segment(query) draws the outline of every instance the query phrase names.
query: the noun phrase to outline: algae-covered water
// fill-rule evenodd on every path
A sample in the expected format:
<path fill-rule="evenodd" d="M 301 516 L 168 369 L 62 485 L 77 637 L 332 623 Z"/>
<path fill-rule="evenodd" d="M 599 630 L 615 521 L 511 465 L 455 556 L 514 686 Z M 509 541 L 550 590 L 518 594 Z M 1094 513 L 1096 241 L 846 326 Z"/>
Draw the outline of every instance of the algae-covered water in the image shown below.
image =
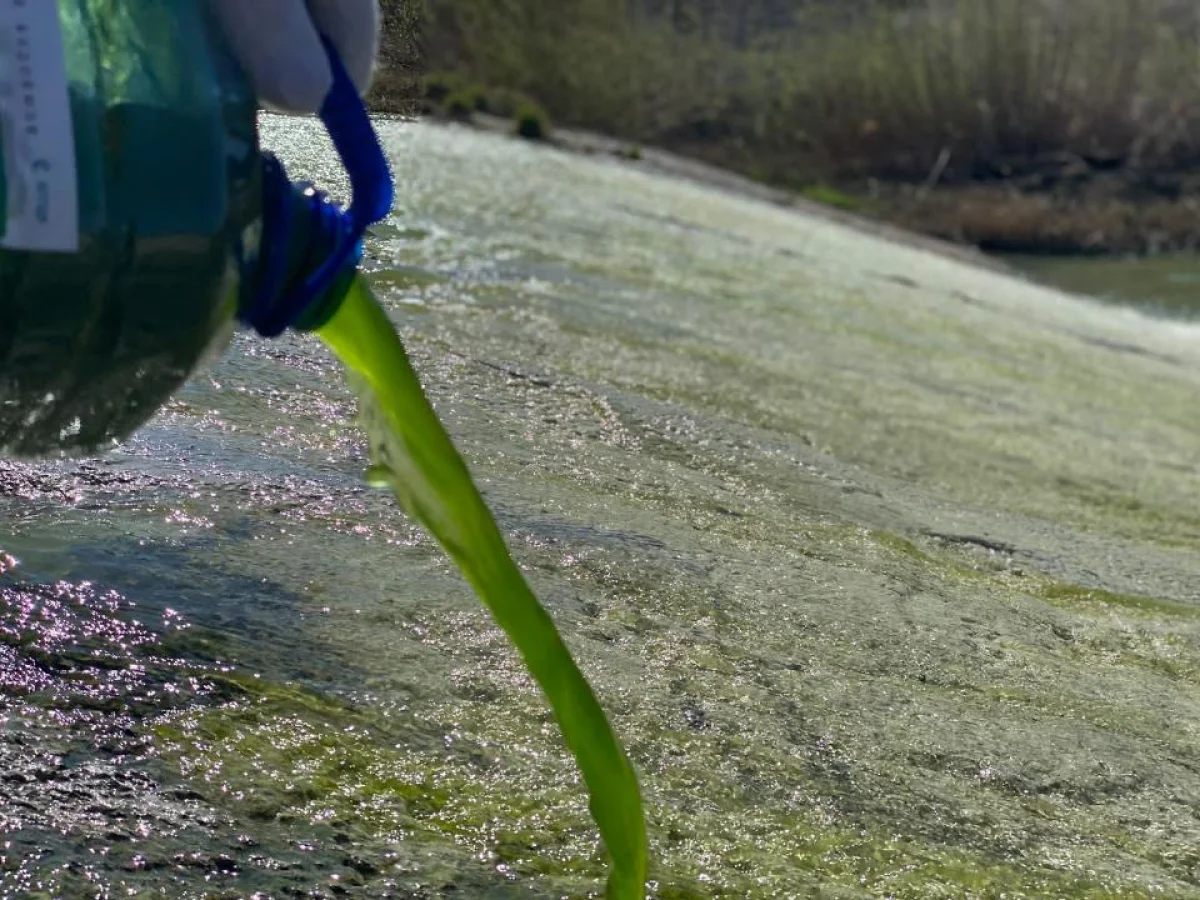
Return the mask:
<path fill-rule="evenodd" d="M 382 122 L 402 199 L 370 241 L 367 271 L 526 573 L 591 681 L 641 774 L 651 834 L 655 898 L 1200 897 L 1200 424 L 1200 330 L 1073 298 L 753 201 L 459 128 Z M 265 342 L 242 336 L 134 440 L 99 460 L 0 465 L 3 562 L 0 619 L 0 897 L 365 898 L 583 898 L 601 891 L 605 869 L 581 783 L 548 710 L 507 642 L 438 547 L 363 478 L 367 454 L 339 368 L 314 337 Z M 314 124 L 270 118 L 266 135 L 297 174 L 328 183 L 337 169 Z"/>

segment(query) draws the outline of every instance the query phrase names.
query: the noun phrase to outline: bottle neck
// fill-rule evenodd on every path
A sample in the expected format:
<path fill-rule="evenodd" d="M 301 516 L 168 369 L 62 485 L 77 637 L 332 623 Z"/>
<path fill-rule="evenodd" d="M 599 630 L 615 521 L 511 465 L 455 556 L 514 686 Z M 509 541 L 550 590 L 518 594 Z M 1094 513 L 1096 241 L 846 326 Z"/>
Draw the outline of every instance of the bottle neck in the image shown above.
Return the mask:
<path fill-rule="evenodd" d="M 316 330 L 334 314 L 349 287 L 361 256 L 361 241 L 353 234 L 345 213 L 322 192 L 307 184 L 290 182 L 278 160 L 269 153 L 263 156 L 262 198 L 262 231 L 257 255 L 245 263 L 239 296 L 238 317 L 264 337 L 276 337 L 288 328 Z"/>
<path fill-rule="evenodd" d="M 329 39 L 321 38 L 333 73 L 333 85 L 319 114 L 344 165 L 353 194 L 350 206 L 343 209 L 309 184 L 291 184 L 280 161 L 270 153 L 263 154 L 262 185 L 262 233 L 257 257 L 243 274 L 237 316 L 265 337 L 275 337 L 290 327 L 310 330 L 321 326 L 336 311 L 351 282 L 362 253 L 362 239 L 368 225 L 382 220 L 390 211 L 395 192 L 391 172 L 363 101 Z"/>

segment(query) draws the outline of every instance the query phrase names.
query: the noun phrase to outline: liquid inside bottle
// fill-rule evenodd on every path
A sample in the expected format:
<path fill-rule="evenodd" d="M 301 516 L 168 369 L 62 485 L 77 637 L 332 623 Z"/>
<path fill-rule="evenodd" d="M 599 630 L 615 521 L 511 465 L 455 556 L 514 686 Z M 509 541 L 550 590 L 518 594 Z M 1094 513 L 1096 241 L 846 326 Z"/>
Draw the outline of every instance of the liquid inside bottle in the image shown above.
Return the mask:
<path fill-rule="evenodd" d="M 239 258 L 252 251 L 260 197 L 256 98 L 239 68 L 224 52 L 201 0 L 49 0 L 44 4 L 6 4 L 0 18 L 0 139 L 4 142 L 6 227 L 0 250 L 0 451 L 12 456 L 94 451 L 129 435 L 168 400 L 206 355 L 232 333 Z M 52 174 L 56 188 L 68 184 L 75 198 L 74 250 L 39 248 L 17 228 L 25 221 L 70 216 L 52 208 L 38 212 L 38 158 L 31 158 L 30 143 L 47 159 L 65 159 Z M 33 124 L 20 118 L 31 103 L 36 114 Z M 65 112 L 69 132 L 52 128 Z"/>

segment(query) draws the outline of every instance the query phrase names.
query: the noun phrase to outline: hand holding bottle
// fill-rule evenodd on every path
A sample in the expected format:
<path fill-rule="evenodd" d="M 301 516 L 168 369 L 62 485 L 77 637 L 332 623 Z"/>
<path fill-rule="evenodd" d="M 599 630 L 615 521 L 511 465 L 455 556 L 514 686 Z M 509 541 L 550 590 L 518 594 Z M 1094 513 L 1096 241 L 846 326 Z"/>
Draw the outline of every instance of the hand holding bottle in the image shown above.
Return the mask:
<path fill-rule="evenodd" d="M 264 107 L 283 112 L 305 114 L 317 112 L 332 86 L 332 74 L 319 37 L 329 37 L 359 91 L 365 93 L 370 84 L 379 46 L 381 25 L 378 0 L 209 0 L 232 50 L 245 69 Z"/>

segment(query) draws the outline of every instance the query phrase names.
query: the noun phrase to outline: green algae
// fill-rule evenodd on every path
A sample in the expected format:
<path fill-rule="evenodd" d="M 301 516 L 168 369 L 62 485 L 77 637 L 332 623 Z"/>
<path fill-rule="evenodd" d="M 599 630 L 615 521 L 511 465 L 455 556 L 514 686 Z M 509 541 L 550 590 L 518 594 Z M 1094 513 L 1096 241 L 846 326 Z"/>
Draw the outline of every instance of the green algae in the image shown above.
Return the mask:
<path fill-rule="evenodd" d="M 1105 310 L 771 207 L 463 131 L 389 124 L 384 137 L 408 177 L 405 213 L 367 246 L 371 265 L 417 269 L 374 282 L 448 431 L 463 450 L 525 576 L 546 604 L 625 742 L 646 791 L 654 898 L 931 897 L 1197 897 L 1200 622 L 1190 612 L 1200 568 L 1189 548 L 1200 490 L 1194 477 L 1195 333 Z M 5 473 L 14 555 L 99 580 L 129 570 L 129 590 L 221 627 L 223 642 L 180 650 L 263 675 L 224 682 L 211 703 L 151 718 L 169 778 L 220 824 L 178 839 L 198 852 L 234 858 L 244 890 L 279 896 L 331 893 L 330 871 L 348 896 L 595 897 L 606 865 L 574 763 L 520 658 L 434 546 L 361 481 L 370 448 L 346 436 L 354 405 L 318 342 L 289 338 L 263 357 L 248 340 L 188 392 L 119 463 L 177 478 L 117 492 L 89 488 L 73 469 Z M 121 870 L 134 851 L 36 832 L 28 839 L 75 849 L 113 894 L 155 883 L 153 873 Z M 306 124 L 266 119 L 301 168 L 323 166 Z M 197 897 L 221 883 L 215 863 L 166 896 Z M 263 844 L 251 851 L 221 842 L 242 833 Z M 257 855 L 280 864 L 263 875 Z"/>
<path fill-rule="evenodd" d="M 1165 617 L 1194 619 L 1200 617 L 1200 606 L 1146 596 L 1117 593 L 1099 588 L 1090 588 L 1073 584 L 1057 583 L 1043 587 L 1038 595 L 1050 602 L 1068 609 L 1099 614 L 1116 611 L 1152 618 Z"/>
<path fill-rule="evenodd" d="M 645 780 L 657 897 L 1127 897 L 1200 895 L 1186 860 L 1200 836 L 1193 817 L 1196 704 L 1183 676 L 1200 643 L 1188 616 L 1075 595 L 1053 586 L 1094 583 L 1118 597 L 1151 596 L 1183 606 L 1195 566 L 1171 549 L 1188 536 L 1197 488 L 1177 474 L 1192 458 L 1193 373 L 1162 358 L 1182 353 L 1168 333 L 1062 306 L 1059 297 L 742 200 L 443 129 L 399 129 L 390 137 L 411 174 L 410 205 L 432 236 L 403 242 L 394 261 L 454 275 L 443 285 L 378 284 L 403 319 L 417 290 L 424 305 L 408 343 L 441 415 L 512 530 L 515 558 L 547 599 L 584 671 L 594 679 Z M 594 848 L 571 833 L 586 817 L 534 690 L 486 621 L 453 602 L 450 581 L 420 577 L 401 621 L 422 654 L 380 634 L 387 610 L 365 623 L 346 614 L 315 630 L 329 645 L 372 660 L 373 685 L 416 684 L 408 733 L 369 742 L 391 750 L 347 767 L 403 774 L 395 792 L 450 786 L 422 815 L 376 823 L 512 858 L 535 890 L 572 895 L 598 871 Z M 1083 337 L 1143 343 L 1161 356 L 1124 354 Z M 432 673 L 386 681 L 388 667 L 420 664 Z M 455 734 L 449 747 L 429 738 L 429 722 Z M 535 859 L 566 869 L 536 875 Z"/>
<path fill-rule="evenodd" d="M 462 865 L 481 856 L 510 874 L 549 879 L 558 887 L 583 892 L 604 874 L 604 857 L 593 841 L 587 839 L 587 815 L 568 783 L 530 798 L 503 782 L 492 761 L 478 747 L 458 755 L 441 742 L 422 753 L 404 726 L 294 686 L 243 678 L 234 680 L 245 697 L 212 709 L 186 713 L 154 727 L 166 761 L 175 763 L 200 794 L 220 805 L 230 797 L 244 797 L 240 813 L 253 820 L 331 825 L 342 838 L 378 853 L 388 846 L 440 847 Z M 445 723 L 445 733 L 453 733 L 453 723 Z"/>
<path fill-rule="evenodd" d="M 910 540 L 901 536 L 881 531 L 873 531 L 870 536 L 873 540 L 880 545 L 924 565 L 932 564 L 934 561 L 931 556 L 922 550 Z"/>
<path fill-rule="evenodd" d="M 218 803 L 225 797 L 249 796 L 245 814 L 252 819 L 329 823 L 363 847 L 382 847 L 397 840 L 455 848 L 470 856 L 483 855 L 508 872 L 532 878 L 557 896 L 590 897 L 586 886 L 603 872 L 603 859 L 579 837 L 582 810 L 567 795 L 544 793 L 533 802 L 521 798 L 469 757 L 455 762 L 415 753 L 403 744 L 387 746 L 395 727 L 371 714 L 294 687 L 244 678 L 234 680 L 246 696 L 217 708 L 182 715 L 154 729 L 168 759 L 180 764 L 196 789 Z M 651 835 L 658 852 L 649 895 L 656 900 L 683 898 L 785 897 L 806 889 L 821 895 L 877 897 L 1054 897 L 1118 900 L 1156 896 L 1154 892 L 1051 871 L 1030 872 L 988 856 L 915 842 L 870 829 L 846 829 L 801 812 L 781 816 L 743 808 L 734 791 L 709 793 L 710 809 L 658 807 L 651 821 Z M 723 857 L 725 872 L 709 872 L 694 863 L 691 851 L 698 842 Z M 1021 803 L 1043 817 L 1057 818 L 1053 804 L 1035 797 L 1021 797 Z M 676 731 L 656 738 L 684 746 L 695 736 Z M 740 824 L 736 833 L 728 829 L 729 816 Z"/>

